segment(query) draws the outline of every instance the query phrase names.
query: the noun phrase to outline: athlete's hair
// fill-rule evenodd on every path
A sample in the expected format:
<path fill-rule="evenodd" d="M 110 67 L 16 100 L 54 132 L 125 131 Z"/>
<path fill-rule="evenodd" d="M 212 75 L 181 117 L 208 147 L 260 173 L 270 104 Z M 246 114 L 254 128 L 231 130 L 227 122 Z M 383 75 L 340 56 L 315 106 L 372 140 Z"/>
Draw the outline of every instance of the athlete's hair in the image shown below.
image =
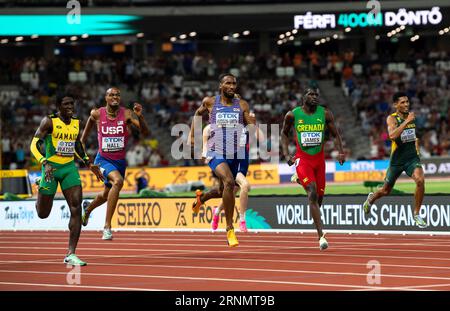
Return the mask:
<path fill-rule="evenodd" d="M 402 97 L 408 97 L 408 95 L 404 92 L 396 92 L 393 96 L 393 102 L 395 103 Z"/>
<path fill-rule="evenodd" d="M 304 89 L 303 96 L 306 96 L 307 93 L 311 91 L 314 91 L 319 94 L 319 92 L 318 88 L 314 87 L 308 87 Z"/>
<path fill-rule="evenodd" d="M 236 76 L 230 73 L 224 73 L 220 75 L 219 78 L 219 82 L 222 83 L 222 81 L 225 77 L 229 76 L 235 78 L 236 80 Z"/>
<path fill-rule="evenodd" d="M 120 93 L 120 89 L 117 87 L 113 86 L 109 88 L 108 88 L 105 93 L 105 95 L 109 93 L 111 91 L 109 90 L 115 89 L 119 91 Z"/>
<path fill-rule="evenodd" d="M 59 94 L 58 96 L 57 94 L 56 101 L 56 106 L 59 107 L 61 106 L 59 105 L 61 105 L 64 98 L 68 97 L 73 99 L 73 101 L 75 101 L 75 97 L 73 95 L 69 94 Z"/>

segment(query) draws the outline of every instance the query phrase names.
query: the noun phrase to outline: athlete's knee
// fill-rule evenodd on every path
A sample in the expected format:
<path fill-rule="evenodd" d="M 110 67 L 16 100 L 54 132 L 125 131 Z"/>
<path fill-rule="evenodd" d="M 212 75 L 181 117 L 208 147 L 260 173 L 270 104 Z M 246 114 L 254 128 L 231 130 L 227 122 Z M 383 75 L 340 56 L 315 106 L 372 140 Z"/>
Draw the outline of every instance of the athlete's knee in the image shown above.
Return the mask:
<path fill-rule="evenodd" d="M 231 189 L 232 192 L 233 190 L 235 185 L 235 181 L 231 178 L 225 178 L 224 182 L 223 180 L 224 188 L 225 189 Z"/>
<path fill-rule="evenodd" d="M 122 189 L 123 185 L 124 185 L 124 181 L 123 178 L 118 178 L 116 179 L 112 181 L 111 180 L 112 185 L 120 189 Z"/>
<path fill-rule="evenodd" d="M 308 197 L 310 203 L 317 203 L 318 201 L 318 195 L 316 190 L 314 189 L 309 192 Z"/>
<path fill-rule="evenodd" d="M 40 208 L 37 206 L 36 205 L 36 210 L 39 218 L 44 219 L 48 217 L 50 213 L 50 208 L 49 210 Z"/>
<path fill-rule="evenodd" d="M 383 187 L 382 187 L 380 191 L 383 196 L 386 196 L 390 194 L 392 189 L 393 188 L 389 186 L 385 186 Z"/>
<path fill-rule="evenodd" d="M 416 183 L 417 187 L 424 187 L 425 181 L 423 176 L 420 177 L 416 179 Z"/>

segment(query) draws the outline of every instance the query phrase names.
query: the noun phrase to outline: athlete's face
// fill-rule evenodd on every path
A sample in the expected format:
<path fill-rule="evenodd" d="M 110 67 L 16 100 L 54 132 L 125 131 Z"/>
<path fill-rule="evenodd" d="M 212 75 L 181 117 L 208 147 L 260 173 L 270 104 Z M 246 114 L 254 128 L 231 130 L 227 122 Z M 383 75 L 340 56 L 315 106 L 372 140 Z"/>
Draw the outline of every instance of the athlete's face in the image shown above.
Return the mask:
<path fill-rule="evenodd" d="M 237 83 L 236 78 L 231 76 L 225 76 L 222 80 L 220 84 L 220 89 L 222 94 L 227 98 L 231 99 L 235 97 L 235 90 L 236 92 Z"/>
<path fill-rule="evenodd" d="M 304 96 L 304 101 L 306 104 L 307 105 L 313 107 L 318 105 L 319 103 L 319 95 L 317 91 L 310 89 Z"/>
<path fill-rule="evenodd" d="M 67 119 L 72 117 L 74 113 L 74 99 L 71 97 L 63 97 L 63 98 L 59 106 L 59 110 L 61 117 L 66 118 L 68 118 Z"/>
<path fill-rule="evenodd" d="M 395 107 L 398 112 L 404 114 L 408 114 L 409 112 L 409 106 L 410 106 L 408 97 L 407 96 L 403 96 L 399 98 L 395 104 Z"/>
<path fill-rule="evenodd" d="M 115 108 L 119 106 L 120 104 L 121 97 L 120 92 L 119 90 L 115 88 L 110 88 L 106 93 L 105 99 L 108 106 Z"/>

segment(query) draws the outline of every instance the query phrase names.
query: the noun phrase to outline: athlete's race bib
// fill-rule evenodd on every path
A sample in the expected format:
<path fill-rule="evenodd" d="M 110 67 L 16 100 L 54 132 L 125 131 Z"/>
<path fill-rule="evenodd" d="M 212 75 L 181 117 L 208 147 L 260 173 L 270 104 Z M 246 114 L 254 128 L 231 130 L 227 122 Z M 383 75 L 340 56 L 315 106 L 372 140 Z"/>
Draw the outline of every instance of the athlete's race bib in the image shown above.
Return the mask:
<path fill-rule="evenodd" d="M 401 141 L 404 143 L 411 142 L 416 140 L 415 128 L 411 128 L 409 129 L 405 129 L 401 134 Z"/>
<path fill-rule="evenodd" d="M 123 150 L 125 147 L 125 138 L 123 137 L 102 137 L 102 151 L 107 152 L 114 152 Z"/>
<path fill-rule="evenodd" d="M 301 135 L 301 145 L 304 146 L 317 146 L 321 144 L 322 140 L 322 132 L 302 132 Z"/>
<path fill-rule="evenodd" d="M 71 157 L 74 155 L 75 151 L 75 142 L 59 141 L 58 141 L 55 149 L 55 153 L 59 156 L 67 157 Z"/>
<path fill-rule="evenodd" d="M 218 112 L 216 115 L 216 123 L 218 127 L 235 127 L 238 123 L 239 125 L 239 113 L 233 112 Z"/>

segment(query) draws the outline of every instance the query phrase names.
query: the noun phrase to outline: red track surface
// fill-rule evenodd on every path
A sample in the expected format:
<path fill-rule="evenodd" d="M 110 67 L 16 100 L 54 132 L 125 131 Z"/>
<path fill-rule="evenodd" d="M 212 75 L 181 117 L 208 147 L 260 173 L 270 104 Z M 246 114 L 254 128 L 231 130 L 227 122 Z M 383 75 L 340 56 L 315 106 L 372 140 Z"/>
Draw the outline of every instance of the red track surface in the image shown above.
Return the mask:
<path fill-rule="evenodd" d="M 68 284 L 67 279 L 71 269 L 62 263 L 67 248 L 68 232 L 4 232 L 0 233 L 0 290 L 146 290 L 217 291 L 222 290 L 255 291 L 346 290 L 450 290 L 450 236 L 406 235 L 396 235 L 328 234 L 330 248 L 321 252 L 315 235 L 291 233 L 237 233 L 240 244 L 237 248 L 230 248 L 226 245 L 225 232 L 210 233 L 174 232 L 115 232 L 113 241 L 102 241 L 100 232 L 82 232 L 76 254 L 89 264 L 85 267 L 81 267 L 80 284 Z M 380 284 L 370 284 L 373 279 L 372 260 L 379 261 Z"/>

